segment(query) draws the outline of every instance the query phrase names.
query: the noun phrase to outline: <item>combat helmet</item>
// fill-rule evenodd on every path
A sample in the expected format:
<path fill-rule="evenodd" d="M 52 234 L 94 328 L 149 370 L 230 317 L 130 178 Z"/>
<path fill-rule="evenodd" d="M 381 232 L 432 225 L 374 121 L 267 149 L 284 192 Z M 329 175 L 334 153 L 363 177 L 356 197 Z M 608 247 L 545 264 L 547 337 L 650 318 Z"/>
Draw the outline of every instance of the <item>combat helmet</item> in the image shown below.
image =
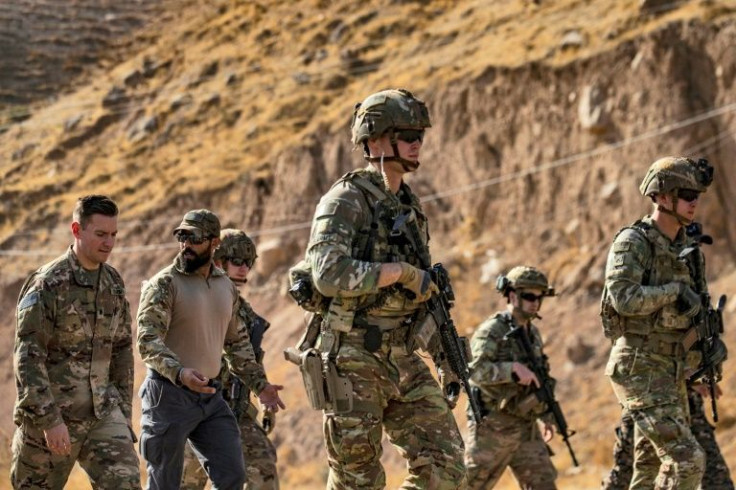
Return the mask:
<path fill-rule="evenodd" d="M 550 286 L 547 277 L 536 268 L 528 266 L 516 266 L 509 271 L 506 275 L 500 275 L 497 279 L 496 284 L 496 288 L 503 296 L 508 297 L 510 291 L 520 289 L 538 289 L 542 290 L 544 296 L 554 296 L 555 292 L 554 288 Z"/>
<path fill-rule="evenodd" d="M 398 162 L 409 172 L 419 167 L 419 162 L 404 159 L 399 156 L 396 131 L 410 129 L 422 131 L 431 126 L 429 115 L 426 105 L 406 89 L 391 89 L 378 92 L 369 96 L 362 102 L 355 105 L 351 126 L 352 142 L 357 145 L 362 143 L 365 158 L 370 161 L 378 161 L 381 157 L 371 157 L 366 142 L 370 139 L 378 138 L 385 134 L 389 135 L 394 155 L 382 157 L 386 161 L 393 160 Z"/>
<path fill-rule="evenodd" d="M 257 257 L 255 245 L 245 232 L 235 229 L 230 228 L 221 230 L 220 237 L 220 244 L 214 253 L 214 260 L 224 262 L 230 261 L 232 259 L 239 259 L 244 260 L 249 267 L 252 267 Z"/>
<path fill-rule="evenodd" d="M 706 159 L 700 159 L 696 162 L 690 158 L 669 156 L 657 160 L 650 167 L 639 188 L 642 195 L 650 197 L 657 194 L 666 194 L 675 192 L 679 189 L 689 189 L 704 193 L 713 180 L 714 169 Z"/>

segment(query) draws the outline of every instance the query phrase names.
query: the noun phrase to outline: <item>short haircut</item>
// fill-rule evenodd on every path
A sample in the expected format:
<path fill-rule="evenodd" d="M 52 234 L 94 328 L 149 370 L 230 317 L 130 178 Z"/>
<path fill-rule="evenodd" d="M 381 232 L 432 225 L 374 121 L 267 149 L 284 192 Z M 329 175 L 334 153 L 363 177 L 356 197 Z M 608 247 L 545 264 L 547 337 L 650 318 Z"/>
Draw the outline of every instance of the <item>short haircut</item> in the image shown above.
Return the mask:
<path fill-rule="evenodd" d="M 100 214 L 105 216 L 114 217 L 118 215 L 118 208 L 115 202 L 107 196 L 101 195 L 88 195 L 79 198 L 74 208 L 72 217 L 74 222 L 79 222 L 83 230 L 86 227 L 93 214 Z"/>

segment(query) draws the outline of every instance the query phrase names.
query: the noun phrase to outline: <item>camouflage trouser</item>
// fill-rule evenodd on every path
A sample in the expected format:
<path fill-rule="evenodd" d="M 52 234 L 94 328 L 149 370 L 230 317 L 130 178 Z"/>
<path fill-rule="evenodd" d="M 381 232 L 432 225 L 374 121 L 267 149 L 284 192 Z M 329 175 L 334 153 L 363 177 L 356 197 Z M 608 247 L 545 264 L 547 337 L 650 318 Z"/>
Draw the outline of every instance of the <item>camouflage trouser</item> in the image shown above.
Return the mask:
<path fill-rule="evenodd" d="M 362 330 L 354 330 L 348 334 L 342 334 L 336 362 L 340 376 L 347 376 L 353 384 L 353 411 L 347 414 L 324 416 L 324 432 L 330 469 L 327 489 L 342 490 L 365 490 L 386 488 L 386 478 L 380 459 L 382 452 L 382 426 L 386 431 L 389 439 L 407 461 L 409 474 L 400 488 L 445 490 L 465 488 L 465 470 L 462 458 L 464 445 L 454 417 L 438 385 L 423 360 L 416 354 L 406 354 L 384 341 L 377 352 L 371 353 L 364 348 Z"/>
<path fill-rule="evenodd" d="M 690 426 L 694 436 L 705 452 L 705 472 L 701 482 L 701 490 L 734 490 L 734 485 L 731 479 L 730 472 L 717 443 L 714 430 L 706 418 L 703 406 L 703 399 L 696 391 L 688 390 L 688 399 L 691 421 Z M 628 413 L 624 410 L 620 426 L 616 429 L 617 439 L 614 449 L 614 467 L 602 484 L 602 490 L 627 490 L 633 474 L 633 458 L 634 422 Z"/>
<path fill-rule="evenodd" d="M 634 471 L 630 488 L 634 490 L 645 489 L 665 489 L 694 490 L 699 487 L 705 467 L 705 455 L 690 429 L 687 402 L 687 393 L 685 381 L 685 362 L 681 358 L 656 354 L 618 342 L 612 349 L 605 372 L 609 376 L 615 393 L 620 403 L 630 414 L 635 424 L 634 435 Z"/>
<path fill-rule="evenodd" d="M 241 436 L 241 443 L 247 478 L 244 488 L 250 490 L 279 490 L 279 485 L 276 468 L 276 450 L 267 436 L 256 420 L 247 414 L 241 414 L 239 425 Z M 198 460 L 192 448 L 188 445 L 185 451 L 184 467 L 181 486 L 181 490 L 204 490 L 207 480 L 207 475 Z"/>
<path fill-rule="evenodd" d="M 556 488 L 555 483 L 557 473 L 551 461 L 549 449 L 543 440 L 536 422 L 521 419 L 513 416 L 491 412 L 478 425 L 471 419 L 468 423 L 469 428 L 468 443 L 465 455 L 468 477 L 469 488 L 481 490 L 493 488 L 501 477 L 506 467 L 510 468 L 520 487 L 526 490 L 550 490 Z"/>
<path fill-rule="evenodd" d="M 14 488 L 59 490 L 63 489 L 75 462 L 78 462 L 88 475 L 93 488 L 115 489 L 119 490 L 140 489 L 140 473 L 138 457 L 134 446 L 132 432 L 119 408 L 115 408 L 109 416 L 101 420 L 96 419 L 78 422 L 66 421 L 71 441 L 71 454 L 67 456 L 55 455 L 47 448 L 43 431 L 30 426 L 22 425 L 15 430 L 12 446 L 13 456 L 11 470 L 11 481 Z"/>

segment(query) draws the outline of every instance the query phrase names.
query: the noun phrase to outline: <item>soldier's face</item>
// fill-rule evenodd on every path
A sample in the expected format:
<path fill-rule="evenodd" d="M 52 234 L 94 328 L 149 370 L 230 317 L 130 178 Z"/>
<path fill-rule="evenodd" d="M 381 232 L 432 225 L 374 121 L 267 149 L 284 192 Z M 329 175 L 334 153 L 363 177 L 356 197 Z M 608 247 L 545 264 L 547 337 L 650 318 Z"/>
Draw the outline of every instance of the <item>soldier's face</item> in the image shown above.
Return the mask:
<path fill-rule="evenodd" d="M 99 214 L 95 214 L 90 217 L 84 229 L 79 222 L 72 222 L 72 232 L 75 238 L 75 250 L 83 266 L 96 268 L 100 264 L 107 261 L 114 247 L 118 231 L 117 228 L 117 216 L 112 217 Z"/>
<path fill-rule="evenodd" d="M 543 296 L 543 291 L 540 289 L 523 289 L 525 290 L 512 291 L 510 294 L 514 307 L 518 309 L 526 315 L 533 316 L 538 313 L 541 307 Z"/>
<path fill-rule="evenodd" d="M 217 245 L 216 238 L 206 240 L 200 244 L 193 244 L 188 240 L 184 242 L 180 242 L 180 251 L 179 255 L 185 271 L 191 273 L 208 264 L 211 260 L 212 254 Z"/>
<path fill-rule="evenodd" d="M 415 162 L 419 160 L 422 144 L 422 139 L 411 137 L 413 141 L 409 142 L 397 138 L 397 147 L 400 157 Z M 380 157 L 382 154 L 386 156 L 395 156 L 393 147 L 390 140 L 390 137 L 386 134 L 377 139 L 368 141 L 368 145 L 372 156 Z M 397 162 L 386 162 L 386 164 L 395 163 L 400 169 L 401 167 Z M 418 134 L 418 131 L 413 132 Z"/>
<path fill-rule="evenodd" d="M 225 270 L 229 278 L 235 282 L 244 284 L 247 282 L 247 278 L 250 268 L 245 262 L 238 266 L 234 264 L 230 261 L 227 261 Z"/>

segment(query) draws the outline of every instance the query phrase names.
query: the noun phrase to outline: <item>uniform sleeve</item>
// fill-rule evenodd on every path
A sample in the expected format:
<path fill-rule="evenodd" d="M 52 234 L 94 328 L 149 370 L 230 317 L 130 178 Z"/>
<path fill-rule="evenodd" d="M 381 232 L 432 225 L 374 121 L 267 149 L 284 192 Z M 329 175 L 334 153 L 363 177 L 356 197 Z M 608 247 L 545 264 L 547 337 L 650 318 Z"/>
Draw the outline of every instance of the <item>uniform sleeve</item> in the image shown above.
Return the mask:
<path fill-rule="evenodd" d="M 473 359 L 470 366 L 471 374 L 471 380 L 482 389 L 494 385 L 513 382 L 512 373 L 513 362 L 498 362 L 497 358 L 500 338 L 493 333 L 493 320 L 482 324 L 473 335 L 471 342 L 471 350 Z"/>
<path fill-rule="evenodd" d="M 245 309 L 241 307 L 236 288 L 234 294 L 233 316 L 229 325 L 224 347 L 224 356 L 232 373 L 241 379 L 246 386 L 258 395 L 268 383 L 263 367 L 258 362 L 251 343 L 248 325 L 249 318 L 245 315 Z"/>
<path fill-rule="evenodd" d="M 177 355 L 165 345 L 164 339 L 169 329 L 173 304 L 173 288 L 170 278 L 164 277 L 150 280 L 142 291 L 137 318 L 138 327 L 137 342 L 138 349 L 143 361 L 149 368 L 153 369 L 176 384 L 179 370 L 183 367 Z"/>
<path fill-rule="evenodd" d="M 17 308 L 17 319 L 13 358 L 17 392 L 16 412 L 20 413 L 40 429 L 49 429 L 63 422 L 62 416 L 53 396 L 46 366 L 48 351 L 47 347 L 53 332 L 55 313 L 54 295 L 39 283 L 26 291 L 19 301 Z"/>
<path fill-rule="evenodd" d="M 672 282 L 664 285 L 654 286 L 648 286 L 642 284 L 647 265 L 652 260 L 650 243 L 638 232 L 630 228 L 620 233 L 613 243 L 608 256 L 606 268 L 606 286 L 613 306 L 618 313 L 623 316 L 635 316 L 650 315 L 676 300 L 679 292 L 679 284 Z"/>
<path fill-rule="evenodd" d="M 307 250 L 307 259 L 312 266 L 313 280 L 317 288 L 324 296 L 331 297 L 339 296 L 352 297 L 375 293 L 378 291 L 378 278 L 381 264 L 354 259 L 353 245 L 357 234 L 367 218 L 364 212 L 365 202 L 359 191 L 347 189 L 348 184 L 344 182 L 341 193 L 334 189 L 323 197 L 317 208 L 313 222 L 309 244 Z"/>
<path fill-rule="evenodd" d="M 134 366 L 132 346 L 132 332 L 131 327 L 132 321 L 129 303 L 125 297 L 123 297 L 123 310 L 122 323 L 117 329 L 115 338 L 113 339 L 112 354 L 110 370 L 110 380 L 116 387 L 121 397 L 120 407 L 122 412 L 126 419 L 131 420 L 132 414 L 132 403 L 134 376 Z"/>

